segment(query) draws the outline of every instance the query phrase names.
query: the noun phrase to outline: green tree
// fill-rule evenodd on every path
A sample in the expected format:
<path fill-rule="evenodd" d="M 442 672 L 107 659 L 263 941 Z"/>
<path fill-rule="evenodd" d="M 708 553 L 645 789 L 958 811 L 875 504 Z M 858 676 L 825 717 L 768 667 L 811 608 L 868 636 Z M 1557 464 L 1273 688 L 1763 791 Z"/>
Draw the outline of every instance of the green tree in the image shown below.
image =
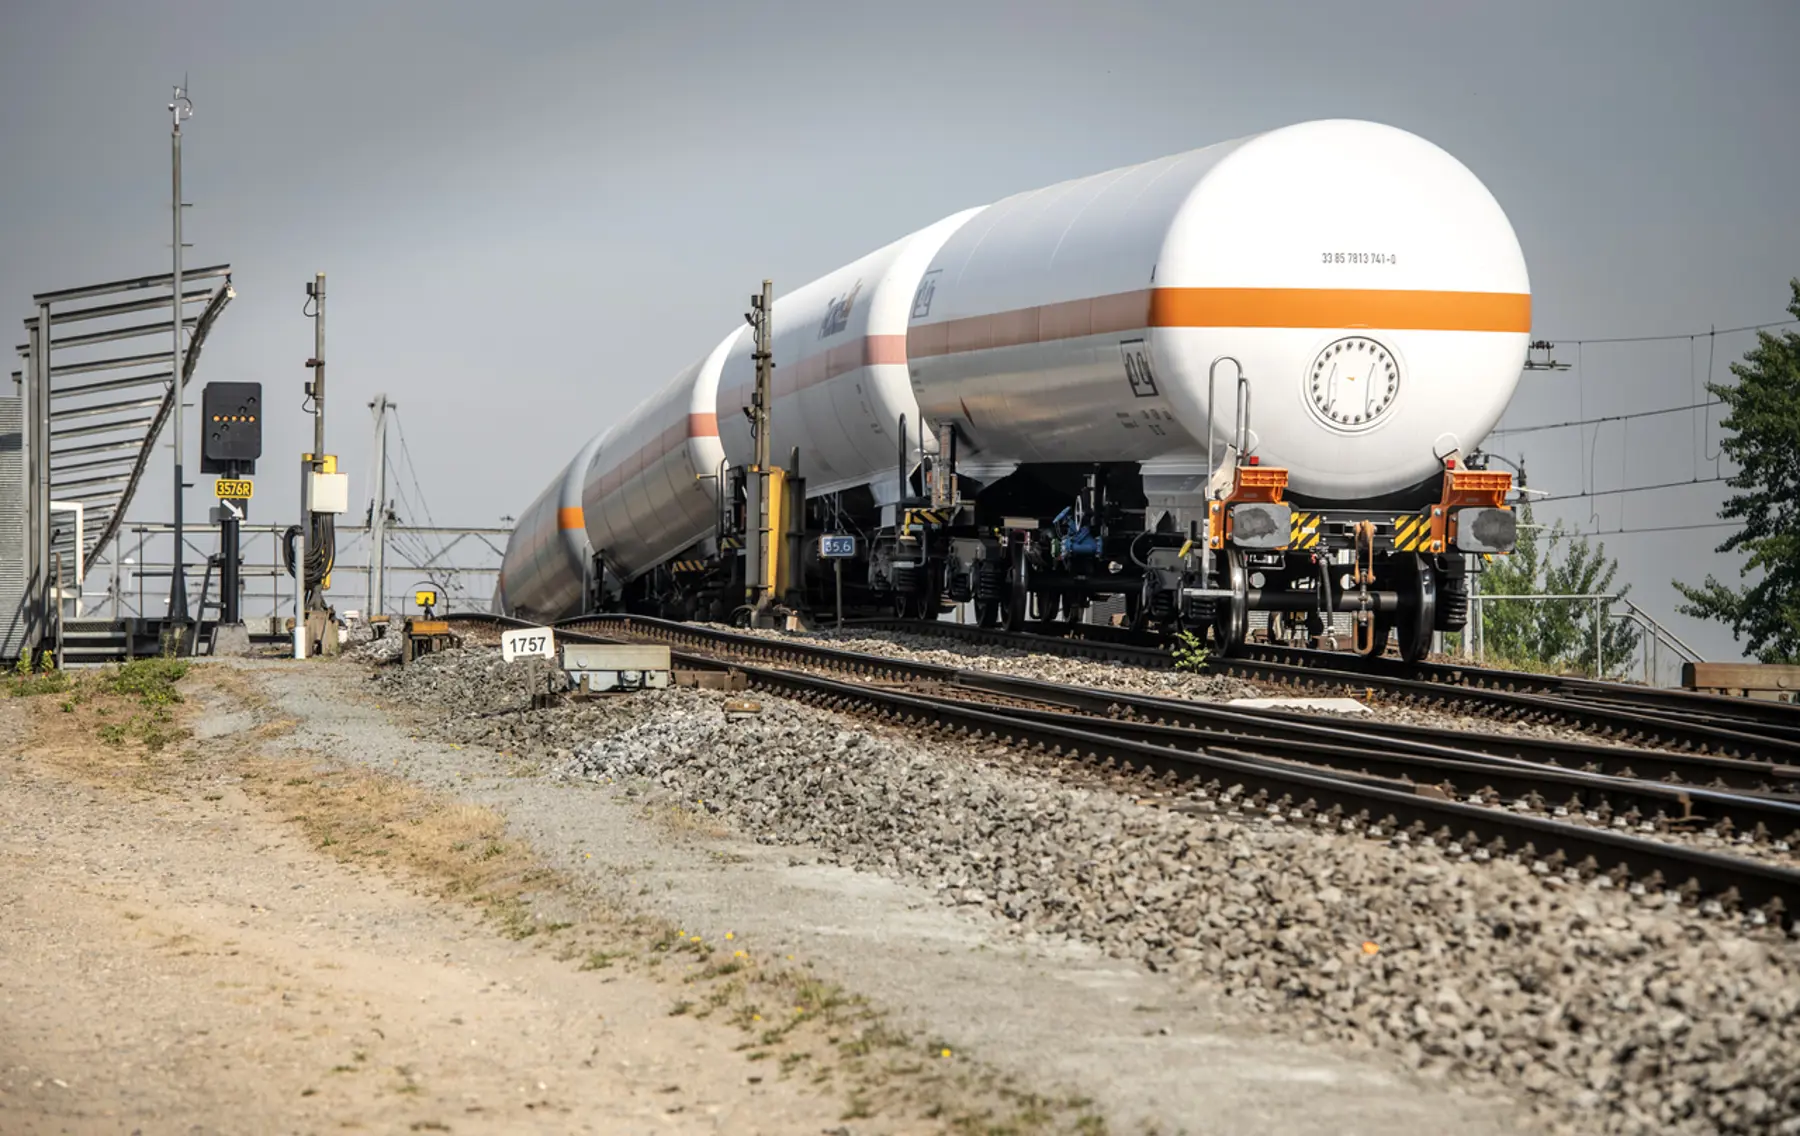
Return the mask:
<path fill-rule="evenodd" d="M 1689 601 L 1678 608 L 1683 614 L 1729 624 L 1735 640 L 1748 643 L 1749 655 L 1764 663 L 1800 664 L 1800 335 L 1792 331 L 1777 335 L 1759 331 L 1757 346 L 1731 367 L 1736 385 L 1708 383 L 1706 388 L 1729 408 L 1720 425 L 1731 434 L 1720 442 L 1721 451 L 1739 467 L 1726 483 L 1737 492 L 1721 507 L 1720 516 L 1743 524 L 1714 551 L 1745 553 L 1739 577 L 1761 574 L 1757 582 L 1735 589 L 1708 575 L 1701 586 L 1673 583 Z M 1789 312 L 1800 319 L 1800 279 L 1793 279 Z"/>
<path fill-rule="evenodd" d="M 1518 545 L 1512 554 L 1490 560 L 1479 583 L 1481 593 L 1491 595 L 1627 595 L 1630 585 L 1614 589 L 1619 563 L 1606 555 L 1604 542 L 1592 546 L 1587 537 L 1568 531 L 1559 520 L 1546 534 L 1536 525 L 1529 502 L 1520 507 Z M 1596 675 L 1595 604 L 1592 600 L 1485 600 L 1481 603 L 1485 652 L 1491 661 L 1533 669 L 1572 670 Z M 1601 637 L 1606 676 L 1618 677 L 1630 670 L 1641 634 L 1632 622 L 1605 616 L 1610 604 L 1601 602 L 1600 609 L 1604 622 Z"/>

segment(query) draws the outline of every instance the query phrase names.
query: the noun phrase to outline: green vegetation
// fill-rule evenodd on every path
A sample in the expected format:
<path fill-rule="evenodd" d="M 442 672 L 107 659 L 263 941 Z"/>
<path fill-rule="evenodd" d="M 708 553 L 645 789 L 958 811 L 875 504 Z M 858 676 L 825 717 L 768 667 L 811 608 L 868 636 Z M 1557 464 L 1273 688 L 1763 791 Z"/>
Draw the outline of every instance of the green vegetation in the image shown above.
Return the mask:
<path fill-rule="evenodd" d="M 1489 664 L 1539 672 L 1575 671 L 1587 675 L 1596 675 L 1595 630 L 1596 604 L 1591 600 L 1549 600 L 1482 600 L 1482 636 Z M 1559 520 L 1545 535 L 1535 523 L 1530 503 L 1520 506 L 1518 544 L 1512 555 L 1492 559 L 1480 581 L 1481 593 L 1499 595 L 1627 595 L 1630 586 L 1615 589 L 1618 561 L 1606 555 L 1604 542 L 1591 546 L 1587 538 L 1566 530 Z M 1636 626 L 1625 620 L 1606 619 L 1601 636 L 1606 676 L 1617 677 L 1629 672 L 1641 635 Z"/>
<path fill-rule="evenodd" d="M 1190 631 L 1182 630 L 1176 633 L 1176 642 L 1171 651 L 1177 671 L 1196 673 L 1203 671 L 1209 658 L 1209 652 L 1200 637 Z"/>
<path fill-rule="evenodd" d="M 135 740 L 154 753 L 187 736 L 187 731 L 176 724 L 172 707 L 183 699 L 176 685 L 190 668 L 184 659 L 147 658 L 77 676 L 55 669 L 49 652 L 44 652 L 40 670 L 34 671 L 23 658 L 6 681 L 10 696 L 29 697 L 47 694 L 66 694 L 59 709 L 73 715 L 79 708 L 92 703 L 94 733 L 107 745 L 118 746 Z"/>
<path fill-rule="evenodd" d="M 159 751 L 172 742 L 187 736 L 188 731 L 175 724 L 172 706 L 183 699 L 175 685 L 190 669 L 187 661 L 164 658 L 147 658 L 104 669 L 92 681 L 101 693 L 124 699 L 133 712 L 123 721 L 104 724 L 99 729 L 99 736 L 109 744 L 118 745 L 130 740 L 140 741 L 151 753 Z"/>
<path fill-rule="evenodd" d="M 62 693 L 70 689 L 71 683 L 68 673 L 56 669 L 52 652 L 45 650 L 41 654 L 35 669 L 29 655 L 22 655 L 16 663 L 7 684 L 9 694 L 14 697 L 28 697 L 53 693 Z"/>
<path fill-rule="evenodd" d="M 117 667 L 108 667 L 98 673 L 97 680 L 101 689 L 107 693 L 132 697 L 144 706 L 162 706 L 183 701 L 176 685 L 188 672 L 190 664 L 184 660 L 158 657 L 136 660 Z"/>
<path fill-rule="evenodd" d="M 1733 588 L 1708 575 L 1700 586 L 1672 582 L 1688 601 L 1677 608 L 1684 614 L 1730 625 L 1735 640 L 1747 644 L 1749 655 L 1762 663 L 1800 664 L 1800 333 L 1789 331 L 1780 335 L 1758 332 L 1758 345 L 1730 367 L 1737 384 L 1707 383 L 1707 390 L 1729 408 L 1720 425 L 1731 434 L 1720 441 L 1720 449 L 1739 469 L 1726 483 L 1737 492 L 1721 507 L 1720 518 L 1740 520 L 1743 524 L 1714 551 L 1744 553 L 1740 577 L 1760 576 L 1754 584 Z M 1800 319 L 1800 279 L 1794 279 L 1788 311 Z"/>

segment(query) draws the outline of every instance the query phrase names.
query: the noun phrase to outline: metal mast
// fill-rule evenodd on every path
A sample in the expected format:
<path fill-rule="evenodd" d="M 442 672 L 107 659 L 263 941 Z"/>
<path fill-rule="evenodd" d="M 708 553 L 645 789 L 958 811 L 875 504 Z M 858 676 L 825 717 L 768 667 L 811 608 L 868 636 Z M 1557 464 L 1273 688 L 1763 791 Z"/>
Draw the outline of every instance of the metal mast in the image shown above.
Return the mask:
<path fill-rule="evenodd" d="M 306 391 L 312 399 L 314 419 L 314 443 L 306 469 L 312 473 L 324 472 L 325 340 L 325 273 L 319 272 L 307 291 L 314 305 L 315 351 L 306 364 L 314 372 Z M 300 567 L 301 591 L 304 597 L 303 610 L 309 612 L 324 607 L 323 578 L 315 586 L 306 582 L 304 565 Z M 315 510 L 309 493 L 304 500 L 302 523 L 304 535 L 303 550 L 314 536 Z"/>
<path fill-rule="evenodd" d="M 772 351 L 770 343 L 772 296 L 772 281 L 765 279 L 760 296 L 753 299 L 756 315 L 756 339 L 753 357 L 755 365 L 754 423 L 755 445 L 754 461 L 756 468 L 767 471 L 771 462 L 769 430 Z"/>
<path fill-rule="evenodd" d="M 325 273 L 316 273 L 313 295 L 315 302 L 315 350 L 313 358 L 310 362 L 313 369 L 314 436 L 313 463 L 316 470 L 323 471 L 325 407 Z"/>
<path fill-rule="evenodd" d="M 383 614 L 385 574 L 385 557 L 387 512 L 386 481 L 387 466 L 386 453 L 386 420 L 388 410 L 396 405 L 388 400 L 386 394 L 378 394 L 370 404 L 375 416 L 374 464 L 375 474 L 375 492 L 370 515 L 371 546 L 368 576 L 369 615 Z"/>
<path fill-rule="evenodd" d="M 775 514 L 772 502 L 773 486 L 770 467 L 770 436 L 772 359 L 771 338 L 772 314 L 772 280 L 764 279 L 760 295 L 751 296 L 753 310 L 749 317 L 755 333 L 754 350 L 755 380 L 751 418 L 754 446 L 750 486 L 750 524 L 755 530 L 752 561 L 748 575 L 755 622 L 761 618 L 775 598 L 774 547 L 775 536 L 771 522 Z"/>
<path fill-rule="evenodd" d="M 184 329 L 182 212 L 181 125 L 183 119 L 192 116 L 192 103 L 187 97 L 185 83 L 175 87 L 169 110 L 172 116 L 171 146 L 172 164 L 172 369 L 171 373 L 174 483 L 173 494 L 174 553 L 172 560 L 169 622 L 186 627 L 188 612 L 184 567 L 184 537 L 183 382 Z"/>

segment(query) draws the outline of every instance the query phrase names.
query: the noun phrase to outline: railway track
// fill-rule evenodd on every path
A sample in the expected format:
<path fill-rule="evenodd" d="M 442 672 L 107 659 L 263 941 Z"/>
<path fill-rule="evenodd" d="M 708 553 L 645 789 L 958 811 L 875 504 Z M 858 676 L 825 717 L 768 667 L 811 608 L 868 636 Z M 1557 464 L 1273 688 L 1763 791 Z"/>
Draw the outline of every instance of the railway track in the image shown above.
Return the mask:
<path fill-rule="evenodd" d="M 1365 660 L 1351 654 L 1260 646 L 1246 647 L 1243 657 L 1209 661 L 1207 670 L 1301 691 L 1371 697 L 1376 693 L 1402 703 L 1432 708 L 1456 707 L 1490 718 L 1570 727 L 1630 745 L 1671 747 L 1703 753 L 1800 765 L 1800 707 L 1610 683 L 1438 664 L 1410 665 L 1394 659 Z M 1120 629 L 1076 624 L 1036 625 L 1039 630 L 1015 632 L 952 623 L 872 620 L 846 624 L 846 630 L 896 631 L 1037 652 L 1168 669 L 1174 664 L 1168 652 Z"/>
<path fill-rule="evenodd" d="M 1676 714 L 1717 724 L 1752 723 L 1771 736 L 1800 741 L 1800 705 L 1746 699 L 1562 675 L 1550 675 L 1456 663 L 1408 663 L 1393 656 L 1370 660 L 1346 653 L 1247 642 L 1242 649 L 1242 660 L 1387 678 L 1555 696 L 1597 704 L 1633 707 L 1649 713 Z M 938 621 L 881 620 L 850 621 L 846 627 L 920 633 L 1162 669 L 1173 667 L 1172 656 L 1157 635 L 1104 625 L 1038 622 L 1017 633 Z M 1217 666 L 1229 674 L 1232 663 L 1221 659 Z"/>
<path fill-rule="evenodd" d="M 737 668 L 752 688 L 818 705 L 1073 759 L 1116 772 L 1172 778 L 1215 807 L 1404 841 L 1425 841 L 1478 857 L 1514 854 L 1543 872 L 1579 878 L 1600 874 L 1643 893 L 1666 889 L 1725 911 L 1745 910 L 1754 920 L 1791 920 L 1800 907 L 1800 872 L 1783 865 L 1679 843 L 1680 834 L 1704 831 L 1778 859 L 1800 847 L 1800 798 L 1768 789 L 1794 784 L 1775 767 L 1698 755 L 1611 749 L 1621 761 L 1668 760 L 1683 782 L 1707 775 L 1724 789 L 1558 766 L 1463 745 L 1482 736 L 1408 726 L 1397 732 L 1324 723 L 1303 715 L 1242 711 L 1065 686 L 658 620 L 611 615 L 558 624 L 558 635 L 579 640 L 650 640 L 669 644 L 678 666 Z M 518 621 L 472 616 L 478 622 L 520 625 Z"/>
<path fill-rule="evenodd" d="M 1302 761 L 1312 751 L 1327 755 L 1320 764 L 1372 772 L 1378 760 L 1386 760 L 1387 777 L 1443 787 L 1469 796 L 1525 798 L 1567 791 L 1555 801 L 1577 813 L 1589 807 L 1579 799 L 1583 789 L 1598 796 L 1591 804 L 1605 816 L 1651 817 L 1724 820 L 1734 827 L 1800 833 L 1800 766 L 1609 746 L 1577 745 L 1526 735 L 1490 735 L 1437 727 L 1333 721 L 1304 713 L 1237 708 L 1094 689 L 859 653 L 802 641 L 777 640 L 657 620 L 609 617 L 569 623 L 565 627 L 605 635 L 626 634 L 764 661 L 905 684 L 932 697 L 981 698 L 1017 704 L 1023 714 L 1088 717 L 1103 720 L 1109 729 L 1197 749 L 1216 742 L 1259 745 Z"/>

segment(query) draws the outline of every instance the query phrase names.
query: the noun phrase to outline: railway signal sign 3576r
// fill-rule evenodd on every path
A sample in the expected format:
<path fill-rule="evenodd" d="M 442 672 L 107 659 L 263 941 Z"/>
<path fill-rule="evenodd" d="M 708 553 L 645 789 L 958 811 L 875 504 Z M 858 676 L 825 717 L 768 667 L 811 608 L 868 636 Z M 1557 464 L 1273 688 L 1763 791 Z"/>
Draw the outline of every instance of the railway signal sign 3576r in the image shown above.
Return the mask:
<path fill-rule="evenodd" d="M 253 483 L 247 479 L 217 479 L 215 483 L 215 491 L 216 497 L 222 500 L 249 500 L 253 494 Z"/>

